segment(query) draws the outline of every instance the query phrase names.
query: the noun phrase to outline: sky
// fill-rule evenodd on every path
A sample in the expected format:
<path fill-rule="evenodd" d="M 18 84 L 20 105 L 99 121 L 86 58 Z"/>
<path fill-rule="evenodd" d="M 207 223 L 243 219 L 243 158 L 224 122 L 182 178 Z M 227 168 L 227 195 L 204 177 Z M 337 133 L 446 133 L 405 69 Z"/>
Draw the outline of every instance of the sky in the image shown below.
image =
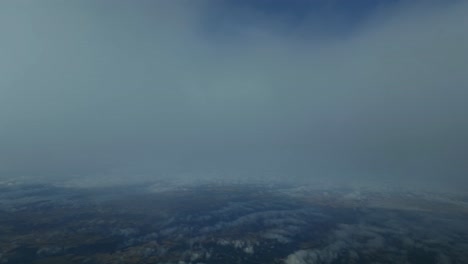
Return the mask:
<path fill-rule="evenodd" d="M 156 180 L 280 181 L 298 183 L 325 181 L 338 184 L 353 183 L 410 186 L 431 186 L 458 189 L 468 184 L 468 105 L 468 1 L 346 0 L 278 0 L 122 1 L 5 0 L 0 2 L 0 179 L 19 179 L 77 183 L 102 180 L 108 183 Z"/>

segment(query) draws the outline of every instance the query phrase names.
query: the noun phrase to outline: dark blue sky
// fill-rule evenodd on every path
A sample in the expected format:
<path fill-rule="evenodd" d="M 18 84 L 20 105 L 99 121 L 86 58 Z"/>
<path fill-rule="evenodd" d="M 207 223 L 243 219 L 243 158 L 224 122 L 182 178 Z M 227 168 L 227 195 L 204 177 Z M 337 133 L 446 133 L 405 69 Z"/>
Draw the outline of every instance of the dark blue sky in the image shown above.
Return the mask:
<path fill-rule="evenodd" d="M 392 5 L 398 2 L 398 0 L 357 0 L 353 1 L 345 0 L 230 0 L 225 1 L 226 5 L 232 8 L 242 8 L 253 9 L 272 15 L 286 15 L 300 19 L 311 14 L 332 16 L 336 15 L 356 19 L 363 18 L 377 8 Z"/>
<path fill-rule="evenodd" d="M 354 1 L 346 0 L 226 0 L 224 1 L 214 1 L 207 18 L 209 18 L 206 26 L 222 34 L 222 30 L 229 30 L 230 28 L 251 23 L 260 19 L 276 21 L 283 26 L 292 30 L 298 27 L 302 28 L 312 21 L 314 24 L 314 29 L 318 29 L 325 31 L 332 31 L 338 33 L 347 33 L 351 32 L 363 22 L 377 12 L 396 6 L 401 1 L 397 0 L 358 0 Z"/>

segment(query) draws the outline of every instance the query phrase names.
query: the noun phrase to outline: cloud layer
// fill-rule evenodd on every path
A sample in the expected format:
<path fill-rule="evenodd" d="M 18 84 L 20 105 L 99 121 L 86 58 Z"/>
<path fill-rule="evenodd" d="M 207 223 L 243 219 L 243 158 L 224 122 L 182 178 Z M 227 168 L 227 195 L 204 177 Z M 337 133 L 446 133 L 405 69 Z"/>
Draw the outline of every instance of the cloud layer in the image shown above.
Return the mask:
<path fill-rule="evenodd" d="M 466 182 L 467 166 L 464 161 L 468 146 L 468 122 L 466 116 L 468 53 L 468 5 L 466 1 L 399 2 L 383 4 L 354 19 L 332 15 L 339 6 L 331 4 L 323 15 L 311 10 L 300 15 L 251 5 L 236 5 L 226 1 L 180 1 L 102 2 L 84 1 L 78 2 L 3 2 L 0 14 L 2 40 L 0 46 L 0 167 L 1 177 L 37 177 L 66 179 L 99 175 L 134 178 L 138 175 L 157 178 L 178 177 L 195 178 L 211 175 L 228 180 L 251 178 L 290 180 L 311 180 L 395 182 L 456 186 Z"/>

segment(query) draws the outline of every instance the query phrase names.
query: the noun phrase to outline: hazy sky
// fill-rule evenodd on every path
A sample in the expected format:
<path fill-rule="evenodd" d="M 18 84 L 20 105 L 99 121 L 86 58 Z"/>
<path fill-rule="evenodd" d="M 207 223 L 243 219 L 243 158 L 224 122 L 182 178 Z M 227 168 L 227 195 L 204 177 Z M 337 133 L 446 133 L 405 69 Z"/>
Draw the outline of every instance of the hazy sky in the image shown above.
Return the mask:
<path fill-rule="evenodd" d="M 101 177 L 107 179 L 170 178 L 275 179 L 310 181 L 325 178 L 338 183 L 358 181 L 439 184 L 458 187 L 468 182 L 468 1 L 424 1 L 272 0 L 184 1 L 180 0 L 138 1 L 85 0 L 81 1 L 49 0 L 36 1 L 6 0 L 0 2 L 0 178 L 18 178 L 22 177 L 61 180 Z"/>

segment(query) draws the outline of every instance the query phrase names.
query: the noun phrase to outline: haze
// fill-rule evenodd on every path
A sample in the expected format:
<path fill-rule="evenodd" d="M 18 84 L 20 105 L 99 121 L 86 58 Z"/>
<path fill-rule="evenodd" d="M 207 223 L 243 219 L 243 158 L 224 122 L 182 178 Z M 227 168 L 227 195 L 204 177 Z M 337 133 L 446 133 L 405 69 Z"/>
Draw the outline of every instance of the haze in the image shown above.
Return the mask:
<path fill-rule="evenodd" d="M 0 2 L 0 179 L 53 182 L 139 182 L 149 180 L 184 180 L 249 181 L 303 183 L 323 181 L 339 184 L 349 183 L 461 189 L 468 184 L 468 117 L 468 1 L 346 1 L 67 1 L 12 1 Z"/>

